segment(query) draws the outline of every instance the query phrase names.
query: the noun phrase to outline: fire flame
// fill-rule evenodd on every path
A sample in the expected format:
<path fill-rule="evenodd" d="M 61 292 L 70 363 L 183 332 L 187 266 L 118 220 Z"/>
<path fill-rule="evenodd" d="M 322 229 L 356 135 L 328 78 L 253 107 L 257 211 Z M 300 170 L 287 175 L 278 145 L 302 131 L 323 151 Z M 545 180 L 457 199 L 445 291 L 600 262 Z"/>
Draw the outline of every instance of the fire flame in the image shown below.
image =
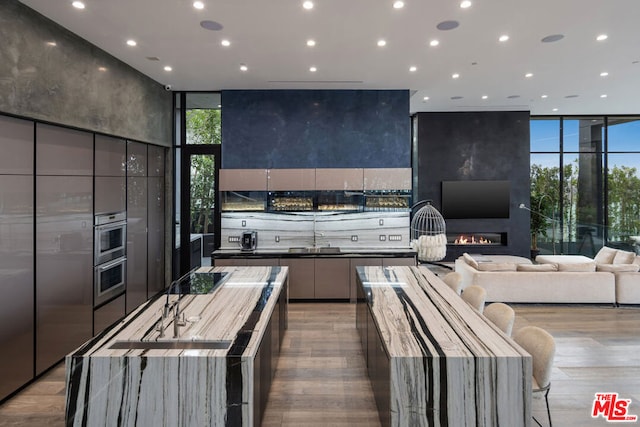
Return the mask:
<path fill-rule="evenodd" d="M 491 240 L 487 239 L 482 236 L 478 236 L 476 239 L 476 236 L 468 236 L 460 235 L 459 237 L 455 239 L 454 244 L 489 244 L 493 243 Z"/>

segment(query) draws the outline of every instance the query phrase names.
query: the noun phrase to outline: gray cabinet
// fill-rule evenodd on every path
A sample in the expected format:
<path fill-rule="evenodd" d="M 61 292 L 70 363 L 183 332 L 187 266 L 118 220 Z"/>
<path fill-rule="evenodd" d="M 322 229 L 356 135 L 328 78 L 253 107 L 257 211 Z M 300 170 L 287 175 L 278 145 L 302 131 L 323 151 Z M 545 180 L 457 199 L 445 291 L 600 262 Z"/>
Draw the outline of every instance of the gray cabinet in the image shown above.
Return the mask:
<path fill-rule="evenodd" d="M 347 258 L 315 258 L 315 273 L 314 271 L 315 284 L 314 293 L 315 299 L 347 299 L 350 295 L 350 276 L 349 272 L 350 266 L 350 260 Z"/>
<path fill-rule="evenodd" d="M 113 177 L 95 176 L 95 214 L 100 214 L 122 212 L 126 210 L 126 182 L 125 177 Z"/>
<path fill-rule="evenodd" d="M 165 256 L 164 221 L 165 204 L 164 177 L 149 177 L 147 180 L 148 201 L 147 206 L 148 210 L 147 215 L 148 224 L 147 225 L 148 232 L 147 241 L 147 279 L 148 283 L 147 290 L 147 297 L 150 298 L 165 289 Z"/>
<path fill-rule="evenodd" d="M 94 166 L 93 134 L 91 133 L 38 123 L 36 127 L 36 174 L 43 175 L 70 175 L 93 176 Z"/>
<path fill-rule="evenodd" d="M 148 155 L 148 159 L 147 176 L 152 177 L 160 177 L 164 178 L 165 174 L 165 148 L 157 146 L 149 145 L 147 153 Z"/>
<path fill-rule="evenodd" d="M 0 295 L 0 334 L 0 401 L 34 377 L 34 289 L 33 264 L 34 256 L 33 237 L 33 175 L 0 175 L 0 250 Z M 7 136 L 0 126 L 0 135 Z"/>
<path fill-rule="evenodd" d="M 269 258 L 251 259 L 251 258 L 246 260 L 246 265 L 249 266 L 279 266 L 280 264 L 280 259 L 276 258 Z"/>
<path fill-rule="evenodd" d="M 315 274 L 315 260 L 312 258 L 289 258 L 280 260 L 280 266 L 289 266 L 289 299 L 311 299 L 315 298 L 314 290 Z"/>
<path fill-rule="evenodd" d="M 100 135 L 95 135 L 95 176 L 125 177 L 126 173 L 126 140 Z"/>
<path fill-rule="evenodd" d="M 93 330 L 94 336 L 98 334 L 125 316 L 125 296 L 121 294 L 121 296 L 100 307 L 94 311 L 94 328 Z"/>
<path fill-rule="evenodd" d="M 2 151 L 0 158 L 0 174 L 33 174 L 34 140 L 34 123 L 29 121 L 12 118 L 10 117 L 0 116 L 0 148 Z"/>
<path fill-rule="evenodd" d="M 40 374 L 92 336 L 93 296 L 93 176 L 36 176 L 36 348 L 36 374 Z"/>
<path fill-rule="evenodd" d="M 147 144 L 129 141 L 127 143 L 127 176 L 148 176 L 147 171 L 147 161 L 148 155 Z"/>
<path fill-rule="evenodd" d="M 127 261 L 126 302 L 126 310 L 127 314 L 147 300 L 148 293 L 147 288 L 147 249 L 148 245 L 147 236 L 147 208 L 148 198 L 146 177 L 130 176 L 127 180 L 127 245 L 126 249 Z"/>

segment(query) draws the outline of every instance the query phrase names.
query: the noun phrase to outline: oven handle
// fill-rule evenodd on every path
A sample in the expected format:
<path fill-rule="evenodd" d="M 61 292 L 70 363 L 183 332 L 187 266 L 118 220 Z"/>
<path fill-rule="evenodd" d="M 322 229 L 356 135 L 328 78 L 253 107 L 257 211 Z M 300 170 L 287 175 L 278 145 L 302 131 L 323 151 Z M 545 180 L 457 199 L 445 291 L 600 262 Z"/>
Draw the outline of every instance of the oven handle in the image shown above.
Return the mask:
<path fill-rule="evenodd" d="M 122 258 L 118 259 L 113 262 L 106 264 L 107 265 L 103 264 L 96 267 L 99 271 L 103 271 L 110 268 L 123 263 L 126 261 L 126 258 Z"/>

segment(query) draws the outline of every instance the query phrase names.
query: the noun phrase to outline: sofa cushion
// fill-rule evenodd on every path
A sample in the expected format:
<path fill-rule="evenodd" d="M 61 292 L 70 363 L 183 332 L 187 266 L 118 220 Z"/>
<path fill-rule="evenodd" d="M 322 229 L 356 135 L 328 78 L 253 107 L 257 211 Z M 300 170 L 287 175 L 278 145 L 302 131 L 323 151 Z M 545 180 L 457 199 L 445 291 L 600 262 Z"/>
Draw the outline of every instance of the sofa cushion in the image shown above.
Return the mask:
<path fill-rule="evenodd" d="M 640 270 L 640 265 L 636 264 L 597 264 L 596 269 L 597 271 L 618 272 L 636 272 Z"/>
<path fill-rule="evenodd" d="M 596 262 L 590 262 L 588 263 L 557 263 L 558 271 L 563 272 L 592 272 L 596 271 Z"/>
<path fill-rule="evenodd" d="M 612 264 L 615 256 L 618 251 L 615 249 L 605 246 L 603 246 L 599 251 L 594 258 L 594 261 L 599 264 Z"/>
<path fill-rule="evenodd" d="M 467 253 L 463 253 L 463 257 L 466 262 L 472 267 L 476 269 L 478 269 L 478 262 L 472 257 Z"/>
<path fill-rule="evenodd" d="M 486 262 L 479 262 L 477 269 L 480 271 L 516 271 L 517 265 L 513 263 L 508 263 Z"/>
<path fill-rule="evenodd" d="M 551 271 L 558 271 L 558 267 L 557 264 L 532 264 L 530 265 L 524 264 L 517 266 L 517 271 L 523 271 L 527 272 L 542 271 L 546 272 Z"/>
<path fill-rule="evenodd" d="M 612 264 L 630 264 L 634 262 L 636 254 L 634 252 L 630 252 L 621 250 L 618 250 L 615 255 Z"/>

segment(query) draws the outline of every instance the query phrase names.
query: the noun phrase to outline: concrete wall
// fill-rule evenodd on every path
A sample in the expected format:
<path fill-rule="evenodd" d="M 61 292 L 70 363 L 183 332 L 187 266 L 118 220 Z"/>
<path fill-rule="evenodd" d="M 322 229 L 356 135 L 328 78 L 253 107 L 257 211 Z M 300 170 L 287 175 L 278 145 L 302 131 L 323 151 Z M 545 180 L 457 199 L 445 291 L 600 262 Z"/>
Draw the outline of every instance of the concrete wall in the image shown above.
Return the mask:
<path fill-rule="evenodd" d="M 0 8 L 0 112 L 165 146 L 171 146 L 172 100 L 171 93 L 164 90 L 163 86 L 91 44 L 15 0 L 1 0 Z"/>

